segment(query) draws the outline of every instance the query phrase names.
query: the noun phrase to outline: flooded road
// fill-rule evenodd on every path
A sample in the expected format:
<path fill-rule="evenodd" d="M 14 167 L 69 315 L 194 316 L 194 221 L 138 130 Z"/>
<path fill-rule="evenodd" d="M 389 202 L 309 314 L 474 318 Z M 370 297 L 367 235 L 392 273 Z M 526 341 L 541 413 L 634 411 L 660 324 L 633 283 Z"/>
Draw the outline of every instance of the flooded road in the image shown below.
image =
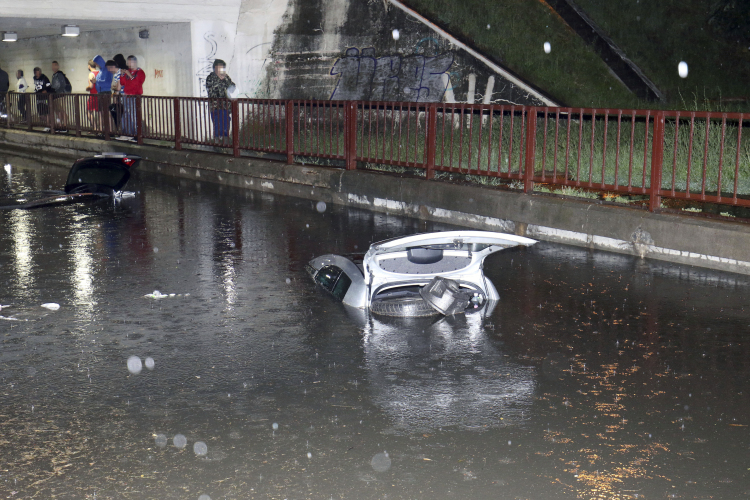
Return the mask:
<path fill-rule="evenodd" d="M 747 277 L 547 243 L 500 252 L 486 259 L 486 271 L 502 297 L 492 310 L 457 318 L 382 320 L 347 309 L 316 288 L 303 269 L 309 258 L 326 253 L 363 253 L 373 240 L 454 227 L 185 180 L 141 176 L 127 185 L 137 196 L 123 201 L 0 213 L 0 494 L 2 498 L 79 499 L 364 499 L 435 498 L 563 499 L 750 498 L 750 320 L 747 313 L 750 282 Z M 66 170 L 16 164 L 0 173 L 0 194 L 62 187 Z M 40 307 L 48 302 L 61 305 L 57 310 Z"/>

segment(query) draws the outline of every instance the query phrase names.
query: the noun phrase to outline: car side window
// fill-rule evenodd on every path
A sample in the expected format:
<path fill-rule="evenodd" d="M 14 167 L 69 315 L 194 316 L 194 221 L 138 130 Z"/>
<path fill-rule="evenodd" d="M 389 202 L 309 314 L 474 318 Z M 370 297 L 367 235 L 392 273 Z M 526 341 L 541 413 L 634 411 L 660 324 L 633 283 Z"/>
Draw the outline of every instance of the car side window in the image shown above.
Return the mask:
<path fill-rule="evenodd" d="M 350 278 L 338 266 L 325 266 L 319 270 L 315 276 L 315 281 L 334 296 L 337 300 L 343 300 L 352 282 Z"/>
<path fill-rule="evenodd" d="M 315 277 L 315 281 L 328 291 L 332 292 L 337 281 L 342 272 L 340 268 L 336 266 L 325 266 L 319 270 Z"/>

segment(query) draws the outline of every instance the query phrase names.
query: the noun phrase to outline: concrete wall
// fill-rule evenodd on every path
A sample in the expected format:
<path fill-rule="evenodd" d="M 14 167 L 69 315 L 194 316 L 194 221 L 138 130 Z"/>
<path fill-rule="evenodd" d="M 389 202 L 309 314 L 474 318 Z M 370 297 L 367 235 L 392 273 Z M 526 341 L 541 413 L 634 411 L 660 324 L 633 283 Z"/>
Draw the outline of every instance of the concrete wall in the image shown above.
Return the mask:
<path fill-rule="evenodd" d="M 82 33 L 79 37 L 65 37 L 59 36 L 34 38 L 3 44 L 0 54 L 0 66 L 10 74 L 12 89 L 15 84 L 15 70 L 22 69 L 29 85 L 33 85 L 33 68 L 38 65 L 49 78 L 52 78 L 51 62 L 56 59 L 71 82 L 74 92 L 85 92 L 88 74 L 87 61 L 100 53 L 106 60 L 121 52 L 126 57 L 131 54 L 136 55 L 146 74 L 144 93 L 151 95 L 193 95 L 190 59 L 192 55 L 190 23 L 178 23 L 148 27 L 150 35 L 148 39 L 139 39 L 137 28 Z"/>
<path fill-rule="evenodd" d="M 393 1 L 349 0 L 290 0 L 268 55 L 264 79 L 254 95 L 262 97 L 306 99 L 419 101 L 424 102 L 459 102 L 531 104 L 543 104 L 540 96 L 497 71 L 439 30 L 401 8 Z"/>
<path fill-rule="evenodd" d="M 103 32 L 80 37 L 78 41 L 67 41 L 58 36 L 17 43 L 28 47 L 24 56 L 7 60 L 0 54 L 0 63 L 13 66 L 24 60 L 37 59 L 47 71 L 51 59 L 62 61 L 65 73 L 84 72 L 90 46 L 75 56 L 65 55 L 85 38 L 96 44 L 109 44 L 104 51 L 128 54 L 139 50 L 146 59 L 149 82 L 145 92 L 153 94 L 206 95 L 205 80 L 216 57 L 228 62 L 228 70 L 241 96 L 266 98 L 398 100 L 530 104 L 553 104 L 541 94 L 464 46 L 425 20 L 412 14 L 395 0 L 131 0 L 79 0 L 75 2 L 56 2 L 48 0 L 29 0 L 18 4 L 0 0 L 3 16 L 79 19 L 190 23 L 186 41 L 183 27 L 163 28 L 164 39 L 153 33 L 147 46 L 138 45 L 133 38 L 122 39 L 123 49 L 107 41 L 113 34 Z M 163 70 L 162 82 L 156 83 L 156 70 Z M 400 31 L 398 41 L 393 36 L 393 29 Z M 164 40 L 160 47 L 155 40 Z"/>

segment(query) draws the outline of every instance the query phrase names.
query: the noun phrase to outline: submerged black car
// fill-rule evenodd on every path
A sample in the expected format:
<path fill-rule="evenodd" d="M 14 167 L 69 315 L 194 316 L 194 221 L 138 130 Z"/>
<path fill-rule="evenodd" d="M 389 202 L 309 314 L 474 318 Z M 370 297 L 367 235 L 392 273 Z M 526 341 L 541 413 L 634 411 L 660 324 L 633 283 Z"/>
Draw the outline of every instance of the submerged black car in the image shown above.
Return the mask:
<path fill-rule="evenodd" d="M 137 155 L 109 152 L 77 160 L 70 169 L 64 189 L 60 191 L 51 190 L 28 193 L 22 193 L 7 195 L 5 200 L 0 201 L 0 208 L 9 209 L 28 209 L 86 201 L 117 196 L 129 181 L 132 172 L 140 162 L 141 157 Z"/>

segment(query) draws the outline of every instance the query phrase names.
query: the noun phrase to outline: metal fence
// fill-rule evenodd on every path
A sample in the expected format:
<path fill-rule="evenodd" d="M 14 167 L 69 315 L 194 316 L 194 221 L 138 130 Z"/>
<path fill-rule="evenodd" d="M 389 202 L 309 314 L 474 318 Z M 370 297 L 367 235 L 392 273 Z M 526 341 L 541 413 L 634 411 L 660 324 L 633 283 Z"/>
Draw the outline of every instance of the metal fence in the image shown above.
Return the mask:
<path fill-rule="evenodd" d="M 95 134 L 106 140 L 119 136 L 130 136 L 139 144 L 148 143 L 181 149 L 183 145 L 212 146 L 219 152 L 240 156 L 244 150 L 284 155 L 290 164 L 296 159 L 321 158 L 348 169 L 374 165 L 386 165 L 416 169 L 428 179 L 447 174 L 505 179 L 527 192 L 532 192 L 535 184 L 555 188 L 574 188 L 610 196 L 640 196 L 652 211 L 662 207 L 662 198 L 737 206 L 750 206 L 750 144 L 743 134 L 750 125 L 750 114 L 676 111 L 534 107 L 505 105 L 348 101 L 269 100 L 73 94 L 0 94 L 0 125 L 72 134 Z"/>

